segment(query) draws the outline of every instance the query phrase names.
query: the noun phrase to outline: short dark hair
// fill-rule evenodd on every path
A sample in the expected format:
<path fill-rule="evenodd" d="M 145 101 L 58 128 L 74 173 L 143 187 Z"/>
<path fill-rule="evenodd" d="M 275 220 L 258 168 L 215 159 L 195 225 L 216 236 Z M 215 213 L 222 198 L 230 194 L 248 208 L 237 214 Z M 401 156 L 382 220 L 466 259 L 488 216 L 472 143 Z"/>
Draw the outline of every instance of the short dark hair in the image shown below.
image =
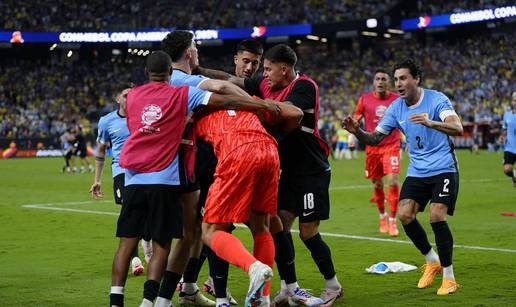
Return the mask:
<path fill-rule="evenodd" d="M 237 53 L 240 53 L 246 51 L 255 54 L 259 55 L 263 55 L 263 46 L 258 40 L 252 39 L 246 39 L 238 43 L 237 48 Z"/>
<path fill-rule="evenodd" d="M 389 73 L 383 68 L 377 68 L 374 74 L 375 75 L 378 73 L 383 73 L 389 75 Z"/>
<path fill-rule="evenodd" d="M 182 56 L 185 51 L 191 46 L 194 36 L 192 32 L 182 30 L 178 30 L 170 33 L 162 40 L 161 45 L 161 49 L 169 55 L 173 62 L 177 62 Z"/>
<path fill-rule="evenodd" d="M 297 61 L 297 56 L 295 52 L 292 48 L 285 44 L 280 44 L 268 49 L 265 53 L 264 58 L 274 63 L 284 63 L 292 67 L 296 65 Z"/>
<path fill-rule="evenodd" d="M 408 69 L 413 78 L 417 78 L 419 76 L 420 80 L 420 84 L 422 83 L 423 79 L 423 72 L 421 68 L 416 64 L 414 60 L 410 58 L 407 58 L 397 63 L 393 66 L 392 75 L 394 76 L 395 71 L 403 68 Z"/>
<path fill-rule="evenodd" d="M 172 61 L 169 55 L 163 51 L 154 51 L 147 57 L 146 64 L 146 68 L 148 72 L 156 73 L 158 74 L 163 73 L 167 73 L 172 65 Z"/>

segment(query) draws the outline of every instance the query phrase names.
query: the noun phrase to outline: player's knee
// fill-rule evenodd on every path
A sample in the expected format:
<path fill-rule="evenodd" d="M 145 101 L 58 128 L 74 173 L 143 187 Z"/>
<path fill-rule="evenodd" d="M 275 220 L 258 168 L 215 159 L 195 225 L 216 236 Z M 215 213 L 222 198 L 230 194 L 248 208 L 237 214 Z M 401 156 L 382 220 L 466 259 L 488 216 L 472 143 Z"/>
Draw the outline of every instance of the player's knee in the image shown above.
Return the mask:
<path fill-rule="evenodd" d="M 398 217 L 401 223 L 404 225 L 410 224 L 416 217 L 415 213 L 412 212 L 407 210 L 399 210 L 398 213 Z"/>
<path fill-rule="evenodd" d="M 273 234 L 283 231 L 283 226 L 280 218 L 276 215 L 274 216 L 270 216 L 270 232 Z"/>
<path fill-rule="evenodd" d="M 505 164 L 504 167 L 504 173 L 509 176 L 512 176 L 513 174 L 513 165 L 507 164 Z"/>
<path fill-rule="evenodd" d="M 430 209 L 430 222 L 433 223 L 446 220 L 447 210 L 447 206 L 444 204 L 431 204 Z"/>
<path fill-rule="evenodd" d="M 292 213 L 286 210 L 280 210 L 278 213 L 279 216 L 281 220 L 282 225 L 284 230 L 289 230 L 292 228 L 292 224 L 295 218 L 295 215 Z"/>
<path fill-rule="evenodd" d="M 301 240 L 305 241 L 313 237 L 319 233 L 319 223 L 318 221 L 316 222 L 304 223 L 300 223 L 299 228 L 300 231 L 299 234 Z"/>
<path fill-rule="evenodd" d="M 373 182 L 374 189 L 379 190 L 383 189 L 384 188 L 383 181 L 381 179 L 377 180 L 379 179 L 374 179 Z"/>

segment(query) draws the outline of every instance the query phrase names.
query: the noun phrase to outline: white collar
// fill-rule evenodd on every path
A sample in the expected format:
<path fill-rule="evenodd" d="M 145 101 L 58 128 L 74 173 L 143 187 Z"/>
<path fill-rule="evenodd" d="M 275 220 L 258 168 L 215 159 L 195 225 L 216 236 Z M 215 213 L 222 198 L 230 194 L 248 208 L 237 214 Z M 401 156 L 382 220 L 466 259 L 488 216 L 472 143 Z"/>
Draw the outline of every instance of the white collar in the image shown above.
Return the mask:
<path fill-rule="evenodd" d="M 417 103 L 413 105 L 407 107 L 410 109 L 414 109 L 418 107 L 421 103 L 424 97 L 424 89 L 420 87 L 417 88 L 421 90 L 421 94 L 419 99 Z"/>

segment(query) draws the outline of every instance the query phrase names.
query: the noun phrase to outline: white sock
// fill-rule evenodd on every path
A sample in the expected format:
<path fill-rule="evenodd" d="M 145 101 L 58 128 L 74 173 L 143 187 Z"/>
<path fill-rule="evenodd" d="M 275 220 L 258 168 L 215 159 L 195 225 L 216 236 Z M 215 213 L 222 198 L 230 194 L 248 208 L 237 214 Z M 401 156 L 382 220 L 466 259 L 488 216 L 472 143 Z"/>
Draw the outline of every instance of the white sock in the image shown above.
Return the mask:
<path fill-rule="evenodd" d="M 287 289 L 287 286 L 285 280 L 281 280 L 280 284 L 281 286 L 281 291 L 285 291 L 286 293 Z"/>
<path fill-rule="evenodd" d="M 198 287 L 196 283 L 183 283 L 181 292 L 183 292 L 189 295 L 194 294 L 197 290 L 198 292 Z"/>
<path fill-rule="evenodd" d="M 379 218 L 382 219 L 386 217 L 388 215 L 387 212 L 383 212 L 385 213 L 379 213 Z"/>
<path fill-rule="evenodd" d="M 159 297 L 158 297 L 154 305 L 154 307 L 170 307 L 171 305 L 171 300 L 165 299 L 167 298 Z"/>
<path fill-rule="evenodd" d="M 440 261 L 438 256 L 432 248 L 425 256 L 426 263 L 439 263 Z"/>
<path fill-rule="evenodd" d="M 288 292 L 292 293 L 293 294 L 295 289 L 299 288 L 299 284 L 296 282 L 289 284 L 286 285 Z"/>
<path fill-rule="evenodd" d="M 152 301 L 150 301 L 144 298 L 141 304 L 140 303 L 140 307 L 152 307 L 153 305 Z"/>
<path fill-rule="evenodd" d="M 451 265 L 447 267 L 443 267 L 443 277 L 451 280 L 455 280 L 454 274 L 453 271 L 453 265 Z"/>
<path fill-rule="evenodd" d="M 229 299 L 227 298 L 216 298 L 216 305 L 218 306 L 224 304 L 230 305 Z"/>
<path fill-rule="evenodd" d="M 396 223 L 396 218 L 389 217 L 389 222 L 392 223 Z"/>
<path fill-rule="evenodd" d="M 336 276 L 336 275 L 331 279 L 326 280 L 326 286 L 324 286 L 328 289 L 336 290 L 341 289 L 341 285 L 338 280 Z"/>
<path fill-rule="evenodd" d="M 124 287 L 122 286 L 112 286 L 110 292 L 112 294 L 119 294 L 123 295 L 124 293 Z"/>

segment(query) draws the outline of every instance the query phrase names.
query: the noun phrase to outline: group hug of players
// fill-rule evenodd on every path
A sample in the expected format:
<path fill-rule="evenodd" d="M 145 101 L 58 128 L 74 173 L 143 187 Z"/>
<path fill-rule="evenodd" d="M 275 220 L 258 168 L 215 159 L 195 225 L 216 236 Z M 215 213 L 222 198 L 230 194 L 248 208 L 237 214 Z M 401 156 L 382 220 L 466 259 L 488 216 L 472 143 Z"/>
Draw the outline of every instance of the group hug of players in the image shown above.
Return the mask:
<path fill-rule="evenodd" d="M 319 104 L 317 84 L 307 76 L 296 71 L 297 56 L 289 46 L 282 44 L 272 47 L 264 53 L 261 44 L 254 40 L 243 40 L 237 47 L 235 75 L 200 67 L 194 36 L 188 31 L 170 32 L 162 42 L 162 50 L 148 55 L 145 70 L 150 82 L 143 85 L 121 90 L 118 96 L 119 110 L 100 118 L 95 180 L 90 191 L 95 197 L 102 197 L 101 182 L 106 143 L 112 145 L 115 200 L 122 204 L 116 234 L 121 240 L 113 261 L 110 306 L 124 306 L 124 289 L 130 261 L 140 239 L 152 242 L 152 256 L 149 261 L 141 306 L 169 306 L 177 286 L 181 305 L 228 307 L 237 302 L 226 288 L 229 263 L 239 267 L 249 274 L 249 287 L 244 306 L 333 306 L 344 292 L 337 278 L 330 249 L 319 233 L 320 221 L 329 219 L 329 188 L 331 173 L 328 159 L 329 147 L 319 136 L 317 120 Z M 425 258 L 424 272 L 417 286 L 421 288 L 429 287 L 438 273 L 444 273 L 437 295 L 446 295 L 457 290 L 452 264 L 453 238 L 445 217 L 453 214 L 459 186 L 457 161 L 449 135 L 462 135 L 462 125 L 448 98 L 440 92 L 421 88 L 422 72 L 412 60 L 405 60 L 393 66 L 392 75 L 399 96 L 388 90 L 391 77 L 386 71 L 377 70 L 373 82 L 374 92 L 361 96 L 355 118 L 346 117 L 341 124 L 367 146 L 366 174 L 373 182 L 375 198 L 380 212 L 380 230 L 397 236 L 396 211 L 406 233 Z M 294 246 L 290 230 L 297 217 L 301 238 L 326 282 L 320 297 L 307 292 L 297 283 Z M 398 187 L 400 130 L 406 135 L 410 160 L 407 176 L 400 192 Z M 200 268 L 206 258 L 210 265 L 210 284 L 217 301 L 211 301 L 201 294 L 196 283 Z M 435 235 L 437 254 L 433 249 L 416 215 L 430 203 L 430 222 Z M 251 254 L 232 233 L 234 223 L 245 223 L 251 231 L 254 244 Z M 269 290 L 275 261 L 280 276 L 281 290 L 271 299 Z M 388 201 L 390 216 L 387 220 L 382 177 L 389 175 Z M 356 119 L 365 118 L 365 132 Z M 180 239 L 171 251 L 172 238 Z M 263 72 L 257 73 L 263 58 Z"/>

